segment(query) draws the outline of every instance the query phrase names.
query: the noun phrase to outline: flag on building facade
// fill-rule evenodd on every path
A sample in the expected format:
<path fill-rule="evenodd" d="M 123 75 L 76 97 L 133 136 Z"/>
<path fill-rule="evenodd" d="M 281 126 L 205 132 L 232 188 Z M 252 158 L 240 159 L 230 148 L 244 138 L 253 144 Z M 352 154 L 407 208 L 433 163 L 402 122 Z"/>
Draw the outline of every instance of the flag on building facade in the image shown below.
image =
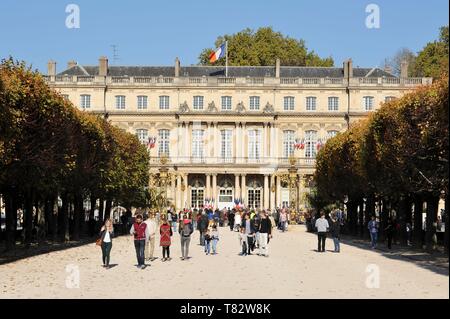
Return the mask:
<path fill-rule="evenodd" d="M 214 63 L 218 60 L 223 57 L 225 57 L 226 53 L 226 43 L 223 43 L 216 51 L 212 52 L 209 58 L 210 63 Z"/>

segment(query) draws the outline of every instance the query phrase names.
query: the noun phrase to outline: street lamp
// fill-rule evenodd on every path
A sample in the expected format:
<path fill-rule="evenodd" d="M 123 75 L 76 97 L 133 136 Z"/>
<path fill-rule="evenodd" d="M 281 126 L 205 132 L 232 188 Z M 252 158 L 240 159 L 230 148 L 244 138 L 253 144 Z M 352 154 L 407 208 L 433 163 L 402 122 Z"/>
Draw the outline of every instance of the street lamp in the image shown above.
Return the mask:
<path fill-rule="evenodd" d="M 298 170 L 296 167 L 297 160 L 293 154 L 289 159 L 290 165 L 289 170 L 288 168 L 289 178 L 288 183 L 289 189 L 290 209 L 291 221 L 295 221 L 296 220 L 297 208 L 298 176 Z"/>

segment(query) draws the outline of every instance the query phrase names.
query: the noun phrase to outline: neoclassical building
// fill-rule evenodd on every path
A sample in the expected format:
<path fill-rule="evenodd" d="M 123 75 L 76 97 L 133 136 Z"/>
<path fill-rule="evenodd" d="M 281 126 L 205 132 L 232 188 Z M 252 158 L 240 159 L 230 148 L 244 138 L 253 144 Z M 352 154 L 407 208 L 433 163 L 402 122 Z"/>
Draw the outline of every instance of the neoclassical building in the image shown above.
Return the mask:
<path fill-rule="evenodd" d="M 166 195 L 177 209 L 199 207 L 211 202 L 216 208 L 233 207 L 236 199 L 249 207 L 272 208 L 290 205 L 293 195 L 299 208 L 308 205 L 305 196 L 311 187 L 310 180 L 315 168 L 315 156 L 326 140 L 378 108 L 382 102 L 399 97 L 416 86 L 432 83 L 430 78 L 406 78 L 407 64 L 402 64 L 402 76 L 396 77 L 387 70 L 353 67 L 351 60 L 345 62 L 342 68 L 280 66 L 278 60 L 275 66 L 255 67 L 229 67 L 226 77 L 224 67 L 198 66 L 181 66 L 177 58 L 174 66 L 109 66 L 107 57 L 101 57 L 97 66 L 83 66 L 71 61 L 63 72 L 56 73 L 56 62 L 49 61 L 47 80 L 49 84 L 80 108 L 88 112 L 107 114 L 112 123 L 129 132 L 136 134 L 142 142 L 148 145 L 151 158 L 151 185 L 155 185 L 162 165 L 160 159 L 167 156 L 168 177 Z M 295 169 L 298 175 L 294 194 L 289 187 L 288 168 Z"/>

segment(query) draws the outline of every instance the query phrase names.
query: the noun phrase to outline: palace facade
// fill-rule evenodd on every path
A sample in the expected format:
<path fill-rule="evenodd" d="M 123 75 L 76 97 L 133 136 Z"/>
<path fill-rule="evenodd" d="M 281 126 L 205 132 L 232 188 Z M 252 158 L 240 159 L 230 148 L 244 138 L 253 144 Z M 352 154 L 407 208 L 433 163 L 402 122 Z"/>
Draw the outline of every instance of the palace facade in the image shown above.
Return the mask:
<path fill-rule="evenodd" d="M 49 61 L 47 82 L 75 105 L 88 112 L 105 114 L 113 124 L 138 136 L 141 141 L 149 146 L 151 161 L 151 187 L 156 186 L 162 168 L 168 171 L 165 191 L 169 200 L 177 209 L 197 207 L 210 203 L 215 207 L 233 207 L 235 199 L 247 206 L 269 209 L 290 205 L 295 196 L 296 207 L 304 208 L 308 206 L 306 195 L 310 190 L 317 152 L 327 139 L 346 129 L 354 122 L 365 117 L 386 101 L 397 98 L 419 85 L 431 84 L 431 78 L 410 78 L 406 76 L 407 65 L 403 63 L 401 77 L 396 77 L 387 70 L 353 67 L 351 60 L 345 62 L 342 68 L 304 67 L 280 66 L 278 60 L 275 66 L 257 67 L 229 67 L 227 77 L 224 67 L 198 66 L 182 66 L 177 58 L 174 66 L 109 66 L 107 57 L 101 57 L 97 66 L 83 66 L 71 61 L 63 72 L 57 73 L 55 61 Z M 289 168 L 299 176 L 294 187 L 289 187 Z"/>

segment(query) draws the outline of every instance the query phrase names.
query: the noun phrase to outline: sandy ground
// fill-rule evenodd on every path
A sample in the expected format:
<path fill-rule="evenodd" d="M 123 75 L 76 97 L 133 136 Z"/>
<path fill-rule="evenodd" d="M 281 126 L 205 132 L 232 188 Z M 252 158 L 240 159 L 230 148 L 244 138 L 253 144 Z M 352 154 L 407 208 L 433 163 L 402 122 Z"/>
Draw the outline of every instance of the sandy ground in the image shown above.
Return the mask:
<path fill-rule="evenodd" d="M 270 244 L 270 257 L 250 256 L 239 256 L 238 234 L 230 232 L 228 228 L 220 228 L 219 255 L 206 256 L 199 245 L 198 232 L 193 235 L 190 252 L 191 258 L 185 261 L 179 259 L 180 253 L 179 234 L 174 234 L 170 262 L 162 262 L 160 257 L 144 270 L 137 269 L 132 237 L 117 237 L 113 243 L 111 263 L 117 266 L 107 270 L 101 267 L 101 250 L 93 244 L 50 253 L 21 260 L 0 266 L 0 298 L 7 298 L 265 298 L 426 298 L 449 298 L 449 285 L 448 268 L 425 265 L 406 258 L 356 246 L 351 243 L 342 243 L 340 255 L 329 251 L 322 253 L 316 253 L 316 236 L 306 232 L 304 226 L 291 226 L 290 231 L 283 233 L 275 232 Z M 158 240 L 155 250 L 156 256 L 161 257 L 161 251 Z M 327 249 L 332 249 L 332 241 L 327 238 Z M 79 273 L 79 288 L 75 283 Z"/>

